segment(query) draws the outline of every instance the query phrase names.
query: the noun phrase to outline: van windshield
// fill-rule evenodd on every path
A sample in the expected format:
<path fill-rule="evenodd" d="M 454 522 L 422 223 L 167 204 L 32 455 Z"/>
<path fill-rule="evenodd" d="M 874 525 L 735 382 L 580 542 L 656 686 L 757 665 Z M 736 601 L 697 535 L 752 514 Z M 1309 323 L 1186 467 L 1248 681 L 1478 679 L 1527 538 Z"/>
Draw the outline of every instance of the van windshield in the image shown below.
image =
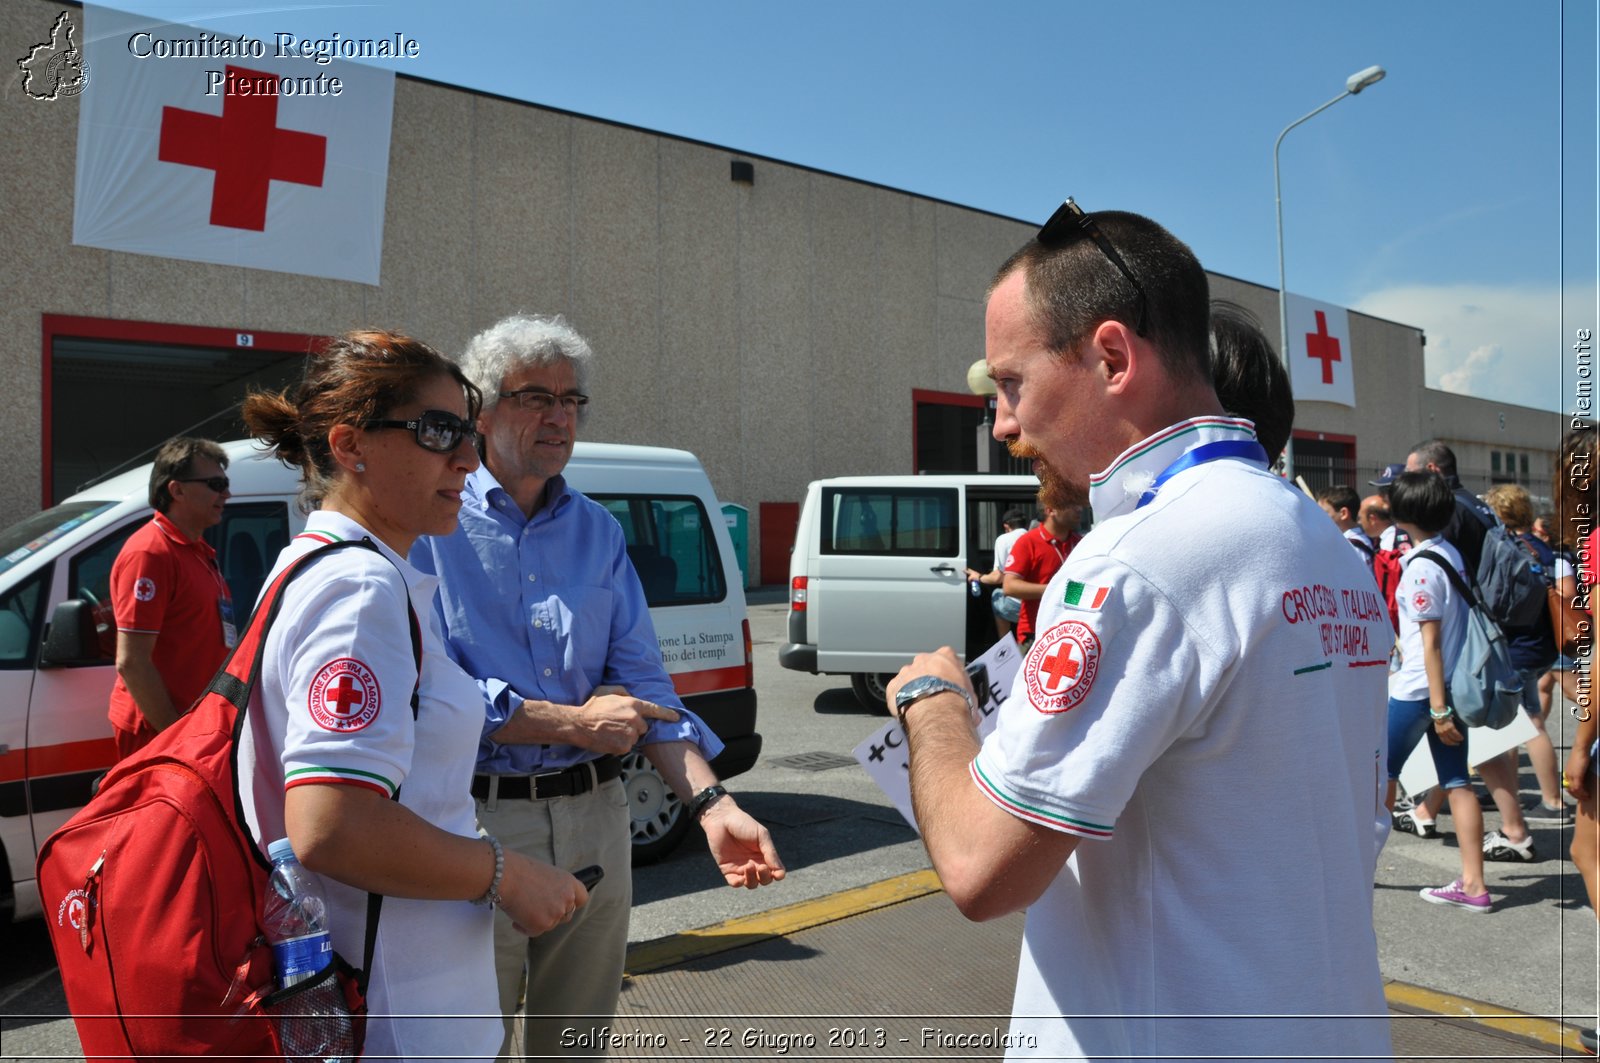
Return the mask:
<path fill-rule="evenodd" d="M 0 572 L 4 572 L 64 535 L 116 506 L 116 501 L 81 501 L 64 503 L 37 513 L 14 524 L 0 532 Z"/>

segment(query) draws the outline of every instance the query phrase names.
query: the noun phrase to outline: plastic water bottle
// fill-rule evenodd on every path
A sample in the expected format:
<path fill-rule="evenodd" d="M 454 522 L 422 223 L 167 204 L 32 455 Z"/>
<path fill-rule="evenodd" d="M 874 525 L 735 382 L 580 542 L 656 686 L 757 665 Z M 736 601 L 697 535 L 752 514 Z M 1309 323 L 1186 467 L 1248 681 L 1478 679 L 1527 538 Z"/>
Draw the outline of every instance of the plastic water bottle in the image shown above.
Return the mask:
<path fill-rule="evenodd" d="M 299 863 L 287 838 L 269 844 L 268 854 L 273 866 L 269 877 L 264 916 L 264 932 L 273 949 L 275 982 L 278 988 L 283 989 L 316 976 L 332 962 L 333 950 L 327 920 L 327 904 L 320 881 Z"/>
<path fill-rule="evenodd" d="M 264 911 L 264 932 L 273 949 L 275 980 L 279 991 L 316 978 L 332 964 L 334 953 L 328 928 L 327 902 L 319 879 L 301 866 L 288 839 L 280 839 L 267 847 L 272 864 Z M 280 1044 L 286 1063 L 351 1063 L 358 1058 L 354 1027 L 339 978 L 329 977 L 284 996 L 273 1008 Z"/>

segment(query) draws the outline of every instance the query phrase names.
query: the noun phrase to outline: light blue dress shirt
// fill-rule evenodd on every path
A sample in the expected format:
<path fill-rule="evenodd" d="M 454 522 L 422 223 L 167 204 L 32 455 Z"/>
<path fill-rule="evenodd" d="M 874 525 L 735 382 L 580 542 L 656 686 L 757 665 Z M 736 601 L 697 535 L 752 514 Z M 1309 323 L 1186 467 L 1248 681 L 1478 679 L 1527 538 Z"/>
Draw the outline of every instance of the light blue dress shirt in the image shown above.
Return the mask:
<path fill-rule="evenodd" d="M 599 684 L 616 684 L 633 696 L 680 712 L 677 723 L 652 720 L 642 744 L 679 740 L 694 743 L 709 762 L 723 744 L 698 717 L 684 709 L 663 664 L 642 587 L 627 553 L 622 527 L 605 508 L 570 487 L 559 474 L 546 484 L 545 504 L 529 519 L 484 465 L 467 477 L 458 529 L 448 537 L 420 537 L 409 559 L 418 570 L 440 576 L 437 607 L 450 654 L 483 690 L 486 714 L 477 769 L 490 774 L 529 774 L 561 769 L 597 757 L 593 751 L 567 745 L 498 743 L 489 739 L 527 699 L 581 706 Z"/>

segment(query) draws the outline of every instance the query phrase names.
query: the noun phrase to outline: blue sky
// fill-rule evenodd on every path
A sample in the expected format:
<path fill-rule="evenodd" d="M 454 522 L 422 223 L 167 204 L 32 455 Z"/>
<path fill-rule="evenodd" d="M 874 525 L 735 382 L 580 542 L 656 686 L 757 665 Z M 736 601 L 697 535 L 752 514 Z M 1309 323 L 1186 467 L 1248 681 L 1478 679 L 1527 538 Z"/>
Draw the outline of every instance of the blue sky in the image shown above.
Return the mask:
<path fill-rule="evenodd" d="M 398 71 L 726 146 L 1028 220 L 1042 220 L 1069 193 L 1088 209 L 1131 209 L 1157 218 L 1193 247 L 1209 270 L 1275 287 L 1278 277 L 1271 146 L 1282 128 L 1342 91 L 1347 75 L 1377 63 L 1389 77 L 1291 131 L 1281 149 L 1288 289 L 1425 329 L 1429 385 L 1549 410 L 1571 407 L 1574 330 L 1597 327 L 1596 6 L 1592 0 L 1352 0 L 1332 5 L 1286 0 L 1022 0 L 763 4 L 726 0 L 531 2 L 233 4 L 187 0 L 118 0 L 114 6 L 228 34 L 368 37 L 403 32 L 419 40 L 421 56 L 391 64 Z"/>

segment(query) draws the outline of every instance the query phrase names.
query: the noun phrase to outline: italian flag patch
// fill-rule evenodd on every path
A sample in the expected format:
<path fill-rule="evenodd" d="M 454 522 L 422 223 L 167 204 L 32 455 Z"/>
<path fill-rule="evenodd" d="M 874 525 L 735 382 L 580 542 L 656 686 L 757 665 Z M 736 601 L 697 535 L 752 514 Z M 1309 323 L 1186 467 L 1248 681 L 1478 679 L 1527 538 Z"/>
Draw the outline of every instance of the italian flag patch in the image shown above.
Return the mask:
<path fill-rule="evenodd" d="M 1108 597 L 1111 588 L 1089 585 L 1075 581 L 1069 581 L 1062 601 L 1065 605 L 1083 609 L 1099 609 Z"/>

